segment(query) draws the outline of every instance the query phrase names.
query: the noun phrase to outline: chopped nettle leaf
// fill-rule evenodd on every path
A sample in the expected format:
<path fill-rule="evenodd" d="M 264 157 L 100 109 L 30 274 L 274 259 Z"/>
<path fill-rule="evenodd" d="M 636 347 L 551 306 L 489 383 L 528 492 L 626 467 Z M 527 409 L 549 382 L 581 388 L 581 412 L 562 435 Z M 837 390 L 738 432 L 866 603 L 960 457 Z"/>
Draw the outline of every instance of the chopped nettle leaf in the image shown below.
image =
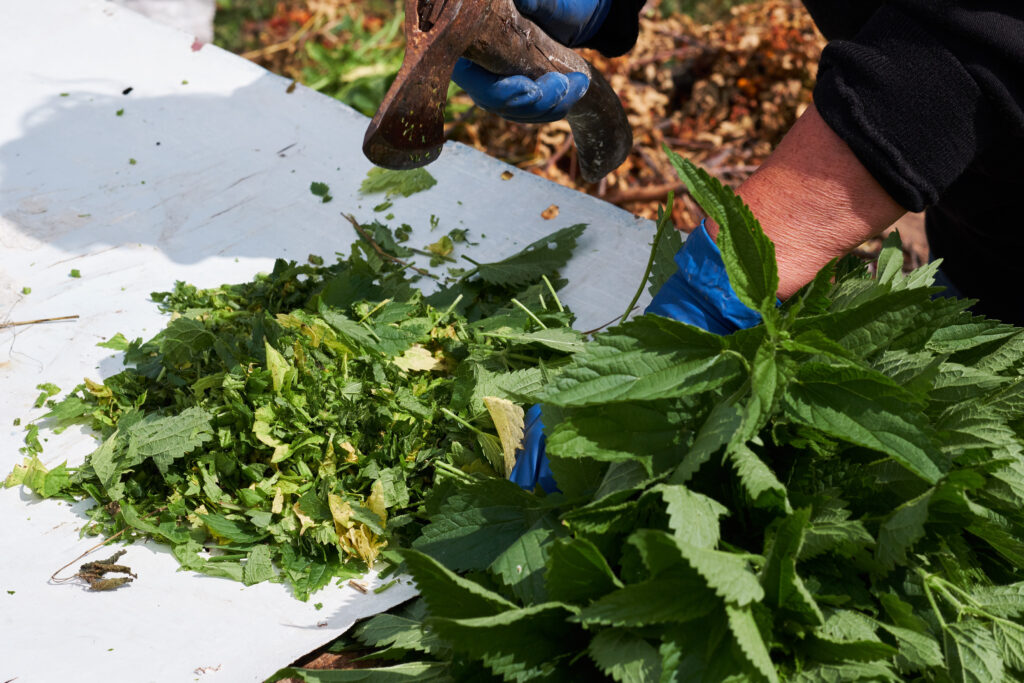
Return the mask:
<path fill-rule="evenodd" d="M 31 287 L 26 286 L 22 288 L 21 293 L 24 295 L 29 295 L 32 291 Z"/>
<path fill-rule="evenodd" d="M 81 277 L 81 273 L 79 269 L 72 269 L 69 273 L 69 277 L 74 278 L 79 278 Z"/>
<path fill-rule="evenodd" d="M 123 116 L 125 110 L 123 108 L 116 110 L 116 116 L 120 117 Z"/>
<path fill-rule="evenodd" d="M 313 195 L 321 198 L 323 204 L 330 202 L 333 198 L 329 193 L 329 187 L 326 183 L 313 181 L 310 186 L 310 190 Z"/>
<path fill-rule="evenodd" d="M 440 467 L 469 472 L 491 472 L 491 455 L 480 435 L 499 441 L 499 429 L 473 395 L 500 389 L 500 377 L 545 369 L 553 378 L 571 350 L 539 345 L 530 352 L 520 348 L 542 319 L 550 334 L 565 330 L 572 320 L 549 293 L 539 297 L 545 279 L 556 282 L 569 252 L 510 287 L 472 273 L 427 298 L 414 285 L 420 276 L 403 265 L 411 251 L 398 245 L 387 226 L 366 225 L 349 255 L 329 264 L 311 254 L 307 264 L 278 260 L 272 272 L 250 282 L 204 290 L 182 283 L 151 296 L 172 318 L 153 339 L 131 341 L 120 332 L 98 346 L 124 352 L 125 370 L 101 383 L 89 380 L 56 402 L 59 387 L 41 383 L 35 407 L 49 407 L 43 422 L 28 425 L 23 462 L 3 482 L 8 487 L 23 485 L 42 497 L 93 498 L 87 534 L 153 538 L 168 545 L 183 568 L 246 583 L 283 582 L 302 600 L 336 580 L 357 577 L 375 563 L 400 561 L 389 550 L 410 545 L 425 523 L 420 509 Z M 47 469 L 40 460 L 40 427 L 62 430 L 77 422 L 91 427 L 100 441 L 81 467 Z M 531 401 L 542 385 L 519 387 L 516 400 Z M 474 326 L 497 325 L 506 336 L 492 336 Z M 518 299 L 530 315 L 510 303 Z"/>
<path fill-rule="evenodd" d="M 427 190 L 434 186 L 437 182 L 429 172 L 422 168 L 407 170 L 392 170 L 375 167 L 370 169 L 360 187 L 360 194 L 367 195 L 384 193 L 387 199 L 397 195 L 408 197 L 413 194 Z M 374 210 L 384 210 L 375 208 Z"/>

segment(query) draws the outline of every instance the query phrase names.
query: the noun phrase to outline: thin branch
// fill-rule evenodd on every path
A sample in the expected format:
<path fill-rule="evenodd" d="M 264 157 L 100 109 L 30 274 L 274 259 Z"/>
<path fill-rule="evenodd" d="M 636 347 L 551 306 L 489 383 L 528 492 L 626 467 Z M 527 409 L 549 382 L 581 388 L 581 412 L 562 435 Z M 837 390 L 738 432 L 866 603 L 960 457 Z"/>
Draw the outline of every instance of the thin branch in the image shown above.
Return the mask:
<path fill-rule="evenodd" d="M 405 268 L 409 268 L 421 275 L 440 280 L 439 276 L 396 257 L 382 249 L 362 227 L 352 215 L 343 213 L 342 216 L 348 220 L 363 239 L 367 241 L 382 258 L 393 262 Z"/>
<path fill-rule="evenodd" d="M 0 329 L 11 327 L 31 325 L 45 323 L 78 319 L 80 316 L 76 314 L 65 316 L 39 319 L 26 321 L 8 322 L 0 323 Z"/>

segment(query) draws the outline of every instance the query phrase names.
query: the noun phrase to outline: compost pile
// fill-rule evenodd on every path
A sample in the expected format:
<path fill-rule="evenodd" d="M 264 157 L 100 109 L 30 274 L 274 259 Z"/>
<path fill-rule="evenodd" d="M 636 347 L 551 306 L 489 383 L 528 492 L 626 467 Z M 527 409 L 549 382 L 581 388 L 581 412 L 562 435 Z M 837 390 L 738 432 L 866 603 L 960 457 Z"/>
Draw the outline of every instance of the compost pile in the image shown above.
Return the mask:
<path fill-rule="evenodd" d="M 898 240 L 890 239 L 873 274 L 855 258 L 831 264 L 807 287 L 779 307 L 773 245 L 733 193 L 687 161 L 668 155 L 691 194 L 721 226 L 718 241 L 735 293 L 763 316 L 763 325 L 722 337 L 658 316 L 641 316 L 588 338 L 568 328 L 571 318 L 543 278 L 563 263 L 581 227 L 568 228 L 502 263 L 483 265 L 428 297 L 419 292 L 400 259 L 407 255 L 382 226 L 369 226 L 350 257 L 328 268 L 280 262 L 274 273 L 247 284 L 199 293 L 183 284 L 159 299 L 178 315 L 156 339 L 127 346 L 136 367 L 54 405 L 54 420 L 87 419 L 105 439 L 83 468 L 45 472 L 33 456 L 16 476 L 44 495 L 92 495 L 97 532 L 126 527 L 170 542 L 184 566 L 244 580 L 285 580 L 301 597 L 379 555 L 411 574 L 422 596 L 399 610 L 369 619 L 334 649 L 358 648 L 383 666 L 357 673 L 386 680 L 987 681 L 1024 680 L 1024 330 L 970 315 L 967 302 L 934 297 L 935 263 L 904 276 Z M 547 449 L 558 492 L 525 491 L 507 480 L 508 430 L 521 406 L 542 403 Z M 646 284 L 656 290 L 670 274 L 679 239 L 666 209 L 660 220 Z M 285 669 L 276 676 L 341 681 L 313 671 Z M 504 409 L 487 412 L 485 398 Z"/>

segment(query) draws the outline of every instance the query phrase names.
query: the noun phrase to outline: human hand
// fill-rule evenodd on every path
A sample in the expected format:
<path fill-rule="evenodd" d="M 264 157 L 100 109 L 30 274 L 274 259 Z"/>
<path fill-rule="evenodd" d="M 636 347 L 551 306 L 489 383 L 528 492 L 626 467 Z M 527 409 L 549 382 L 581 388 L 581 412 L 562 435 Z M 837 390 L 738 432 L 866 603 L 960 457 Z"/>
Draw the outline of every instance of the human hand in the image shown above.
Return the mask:
<path fill-rule="evenodd" d="M 515 122 L 524 123 L 542 123 L 562 119 L 585 93 L 589 85 L 588 76 L 578 72 L 567 74 L 551 72 L 535 80 L 522 75 L 499 76 L 461 57 L 453 73 L 452 80 L 467 92 L 477 106 Z M 594 36 L 607 16 L 613 0 L 515 0 L 517 8 L 522 15 L 538 24 L 552 38 L 570 47 L 580 45 Z"/>

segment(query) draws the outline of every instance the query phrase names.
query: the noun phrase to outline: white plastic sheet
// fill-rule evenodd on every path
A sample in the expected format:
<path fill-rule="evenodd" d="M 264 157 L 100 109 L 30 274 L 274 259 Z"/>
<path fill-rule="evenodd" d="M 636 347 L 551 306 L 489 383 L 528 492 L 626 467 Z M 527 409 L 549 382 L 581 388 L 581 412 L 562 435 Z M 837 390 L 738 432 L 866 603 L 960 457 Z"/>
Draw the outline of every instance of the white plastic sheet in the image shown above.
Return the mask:
<path fill-rule="evenodd" d="M 209 45 L 194 52 L 190 36 L 156 24 L 99 0 L 37 0 L 5 5 L 0 35 L 0 320 L 19 321 L 75 314 L 75 321 L 0 329 L 0 479 L 19 461 L 24 428 L 12 425 L 41 415 L 30 407 L 42 381 L 70 389 L 85 377 L 104 378 L 120 370 L 119 356 L 95 345 L 119 331 L 129 338 L 152 335 L 166 323 L 147 295 L 181 279 L 203 286 L 242 281 L 270 268 L 276 256 L 298 259 L 346 250 L 356 236 L 341 211 L 369 221 L 380 198 L 360 198 L 357 187 L 370 166 L 359 151 L 366 119 L 335 101 L 300 87 L 288 95 L 287 81 Z M 377 595 L 333 585 L 302 604 L 278 584 L 252 586 L 181 572 L 164 546 L 133 544 L 124 558 L 140 579 L 115 593 L 90 593 L 74 582 L 54 585 L 49 575 L 96 542 L 79 538 L 83 506 L 36 500 L 20 488 L 0 491 L 0 680 L 22 683 L 64 681 L 257 681 L 340 634 L 358 619 L 389 608 L 415 594 L 405 581 Z M 581 222 L 591 225 L 565 275 L 571 280 L 562 298 L 578 313 L 580 330 L 595 327 L 623 312 L 641 276 L 653 227 L 607 204 L 512 169 L 512 180 L 501 179 L 508 166 L 454 144 L 429 169 L 439 182 L 433 190 L 394 202 L 392 224 L 411 224 L 414 244 L 424 245 L 457 226 L 482 245 L 465 253 L 479 260 L 499 258 L 557 228 Z M 80 429 L 54 435 L 45 431 L 45 464 L 80 463 L 96 442 Z M 311 181 L 327 182 L 335 199 L 326 205 L 309 192 Z M 561 208 L 556 220 L 544 220 L 539 214 L 553 203 Z M 431 214 L 441 226 L 431 232 Z"/>

